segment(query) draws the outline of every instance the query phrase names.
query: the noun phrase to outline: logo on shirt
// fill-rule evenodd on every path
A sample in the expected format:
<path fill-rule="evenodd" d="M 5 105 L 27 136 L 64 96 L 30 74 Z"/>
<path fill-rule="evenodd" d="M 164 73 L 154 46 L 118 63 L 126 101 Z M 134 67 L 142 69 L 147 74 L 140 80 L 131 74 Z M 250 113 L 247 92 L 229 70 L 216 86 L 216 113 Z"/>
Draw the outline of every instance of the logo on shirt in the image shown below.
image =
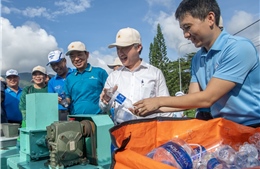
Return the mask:
<path fill-rule="evenodd" d="M 88 79 L 98 79 L 96 77 L 92 76 Z"/>

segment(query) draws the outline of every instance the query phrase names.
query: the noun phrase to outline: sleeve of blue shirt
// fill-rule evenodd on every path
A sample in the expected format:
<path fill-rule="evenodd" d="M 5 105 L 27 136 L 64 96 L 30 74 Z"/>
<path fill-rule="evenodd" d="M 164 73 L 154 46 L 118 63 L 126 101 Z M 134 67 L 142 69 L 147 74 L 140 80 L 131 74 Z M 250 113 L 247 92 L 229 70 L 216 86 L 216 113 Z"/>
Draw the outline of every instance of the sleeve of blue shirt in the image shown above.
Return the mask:
<path fill-rule="evenodd" d="M 226 47 L 222 54 L 222 57 L 216 70 L 213 76 L 217 78 L 220 78 L 226 80 L 233 81 L 233 82 L 242 84 L 247 75 L 252 68 L 256 62 L 256 51 L 252 44 L 247 40 L 245 39 L 243 40 L 238 40 L 230 41 L 229 44 L 225 45 L 229 47 Z"/>
<path fill-rule="evenodd" d="M 103 86 L 104 88 L 106 80 L 108 76 L 108 73 L 104 70 L 103 69 L 101 76 L 103 77 L 101 77 Z"/>

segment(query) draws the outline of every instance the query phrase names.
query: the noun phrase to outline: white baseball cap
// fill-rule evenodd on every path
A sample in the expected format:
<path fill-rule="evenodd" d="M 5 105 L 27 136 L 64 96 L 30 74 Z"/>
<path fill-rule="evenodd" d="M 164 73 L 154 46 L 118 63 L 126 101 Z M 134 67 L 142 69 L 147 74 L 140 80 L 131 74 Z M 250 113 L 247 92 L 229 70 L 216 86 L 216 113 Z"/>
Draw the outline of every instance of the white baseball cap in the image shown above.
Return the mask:
<path fill-rule="evenodd" d="M 136 30 L 132 28 L 127 27 L 127 28 L 120 29 L 117 34 L 116 37 L 116 42 L 114 43 L 109 45 L 108 48 L 112 48 L 117 46 L 124 47 L 129 46 L 133 44 L 141 44 L 141 38 L 140 33 Z"/>
<path fill-rule="evenodd" d="M 55 51 L 51 51 L 48 55 L 49 64 L 48 62 L 47 67 L 50 63 L 59 62 L 64 58 L 65 58 L 65 57 L 62 52 L 58 50 L 53 50 Z"/>
<path fill-rule="evenodd" d="M 47 72 L 45 68 L 41 66 L 37 65 L 39 66 L 34 67 L 32 71 L 32 74 L 37 71 L 38 71 L 42 73 L 47 75 Z"/>
<path fill-rule="evenodd" d="M 113 63 L 111 64 L 107 64 L 107 66 L 111 69 L 112 69 L 116 66 L 122 66 L 123 65 L 120 59 L 118 58 L 120 57 L 116 57 Z"/>
<path fill-rule="evenodd" d="M 13 75 L 15 76 L 19 76 L 18 73 L 18 71 L 13 69 L 10 69 L 6 71 L 6 77 Z"/>
<path fill-rule="evenodd" d="M 74 41 L 76 42 L 71 42 L 68 47 L 68 51 L 67 51 L 66 55 L 68 55 L 73 51 L 87 51 L 86 47 L 85 47 L 84 43 L 83 43 L 79 41 Z"/>

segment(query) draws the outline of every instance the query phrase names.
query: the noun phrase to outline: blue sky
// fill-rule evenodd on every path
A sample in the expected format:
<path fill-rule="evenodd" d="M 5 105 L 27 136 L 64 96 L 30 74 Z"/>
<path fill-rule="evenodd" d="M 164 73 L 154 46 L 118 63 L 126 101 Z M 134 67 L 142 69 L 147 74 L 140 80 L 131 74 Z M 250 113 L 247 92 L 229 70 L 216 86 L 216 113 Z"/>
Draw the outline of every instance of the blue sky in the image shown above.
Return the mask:
<path fill-rule="evenodd" d="M 1 70 L 1 74 L 4 74 L 6 70 L 12 68 L 16 69 L 20 72 L 30 72 L 34 66 L 39 65 L 45 66 L 47 62 L 47 55 L 52 50 L 59 49 L 65 52 L 67 51 L 67 47 L 70 42 L 79 40 L 86 44 L 87 48 L 90 53 L 89 61 L 92 65 L 101 67 L 110 72 L 106 64 L 111 63 L 116 56 L 116 49 L 108 49 L 107 46 L 115 41 L 115 36 L 118 30 L 125 27 L 132 27 L 136 29 L 140 32 L 144 49 L 141 56 L 145 61 L 149 62 L 149 46 L 156 34 L 156 25 L 160 23 L 167 47 L 168 57 L 172 60 L 176 60 L 178 56 L 186 53 L 198 51 L 192 44 L 186 44 L 190 41 L 185 40 L 177 22 L 174 17 L 174 13 L 181 0 L 113 0 L 109 1 L 105 0 L 1 0 L 1 22 L 2 34 L 1 38 L 2 45 Z M 232 34 L 246 27 L 259 19 L 260 4 L 258 0 L 217 0 L 221 9 L 225 29 Z M 237 34 L 251 39 L 259 51 L 260 37 L 260 22 Z M 53 73 L 50 67 L 46 67 L 49 73 Z M 67 56 L 68 65 L 71 66 L 70 60 Z"/>

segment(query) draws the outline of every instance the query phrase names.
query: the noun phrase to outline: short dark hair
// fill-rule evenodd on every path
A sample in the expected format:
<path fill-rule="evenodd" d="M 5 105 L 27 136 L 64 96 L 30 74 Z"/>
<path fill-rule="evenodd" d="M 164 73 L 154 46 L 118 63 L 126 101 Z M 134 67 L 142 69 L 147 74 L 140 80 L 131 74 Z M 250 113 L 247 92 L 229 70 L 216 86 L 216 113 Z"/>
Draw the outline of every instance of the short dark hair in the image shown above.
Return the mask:
<path fill-rule="evenodd" d="M 204 21 L 207 16 L 210 13 L 208 12 L 213 12 L 215 15 L 215 21 L 216 25 L 219 25 L 219 21 L 220 15 L 221 15 L 219 6 L 216 0 L 182 0 L 182 1 L 179 5 L 175 13 L 175 18 L 178 20 L 182 20 L 185 16 L 186 14 L 190 14 L 192 17 L 197 18 L 203 21 Z"/>
<path fill-rule="evenodd" d="M 140 51 L 139 50 L 139 55 L 141 55 L 143 48 L 142 44 L 137 43 L 133 45 L 135 46 L 133 47 L 137 48 L 140 44 L 142 47 Z"/>

